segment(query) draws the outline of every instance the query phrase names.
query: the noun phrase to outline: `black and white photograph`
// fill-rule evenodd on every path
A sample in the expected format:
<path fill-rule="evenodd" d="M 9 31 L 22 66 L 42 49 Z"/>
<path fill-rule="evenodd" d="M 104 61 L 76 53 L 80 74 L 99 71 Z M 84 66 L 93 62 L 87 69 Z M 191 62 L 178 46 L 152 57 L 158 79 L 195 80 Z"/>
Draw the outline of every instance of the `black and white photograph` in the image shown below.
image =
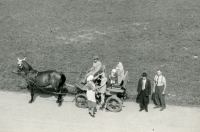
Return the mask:
<path fill-rule="evenodd" d="M 200 14 L 200 0 L 0 0 L 0 132 L 200 132 L 200 127 Z"/>

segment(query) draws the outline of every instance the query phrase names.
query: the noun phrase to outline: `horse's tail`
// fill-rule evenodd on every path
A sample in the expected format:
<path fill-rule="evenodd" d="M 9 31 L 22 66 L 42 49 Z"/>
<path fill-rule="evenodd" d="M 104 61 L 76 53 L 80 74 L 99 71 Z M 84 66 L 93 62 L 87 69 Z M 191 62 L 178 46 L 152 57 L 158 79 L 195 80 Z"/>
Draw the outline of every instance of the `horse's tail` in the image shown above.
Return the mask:
<path fill-rule="evenodd" d="M 59 84 L 59 88 L 63 87 L 65 83 L 66 79 L 66 77 L 63 73 L 59 74 L 61 75 L 61 79 Z"/>

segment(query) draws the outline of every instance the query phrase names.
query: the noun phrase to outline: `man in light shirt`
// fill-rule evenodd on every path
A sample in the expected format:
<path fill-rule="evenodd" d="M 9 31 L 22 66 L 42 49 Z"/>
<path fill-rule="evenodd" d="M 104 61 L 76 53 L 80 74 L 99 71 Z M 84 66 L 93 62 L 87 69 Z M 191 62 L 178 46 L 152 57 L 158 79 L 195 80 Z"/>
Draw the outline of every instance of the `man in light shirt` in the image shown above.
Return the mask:
<path fill-rule="evenodd" d="M 154 92 L 155 94 L 155 103 L 157 104 L 156 107 L 153 108 L 161 108 L 160 111 L 163 111 L 166 107 L 165 100 L 164 96 L 165 97 L 166 84 L 166 80 L 164 76 L 163 77 L 162 73 L 160 69 L 158 70 L 157 71 L 157 75 L 155 75 L 154 80 L 153 94 Z"/>
<path fill-rule="evenodd" d="M 94 60 L 93 65 L 87 72 L 87 73 L 82 83 L 82 84 L 86 84 L 87 77 L 90 75 L 93 75 L 94 77 L 98 75 L 98 74 L 102 72 L 101 70 L 102 64 L 99 60 L 99 57 L 98 56 L 94 56 L 93 59 Z"/>

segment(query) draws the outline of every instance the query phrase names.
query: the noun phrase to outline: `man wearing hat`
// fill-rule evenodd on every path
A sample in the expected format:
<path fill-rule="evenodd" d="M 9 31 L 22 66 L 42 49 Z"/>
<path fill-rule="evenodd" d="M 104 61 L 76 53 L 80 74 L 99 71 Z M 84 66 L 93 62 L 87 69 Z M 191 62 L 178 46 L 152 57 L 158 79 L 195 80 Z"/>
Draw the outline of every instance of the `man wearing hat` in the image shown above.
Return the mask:
<path fill-rule="evenodd" d="M 138 82 L 137 92 L 140 99 L 139 104 L 140 102 L 140 110 L 138 111 L 141 111 L 145 109 L 146 112 L 148 112 L 149 94 L 150 96 L 151 94 L 151 83 L 149 79 L 147 79 L 147 73 L 144 72 L 142 75 L 142 79 L 141 77 Z"/>
<path fill-rule="evenodd" d="M 93 58 L 94 62 L 93 61 L 93 66 L 88 70 L 86 75 L 85 78 L 82 83 L 84 83 L 85 85 L 86 81 L 86 80 L 89 75 L 93 75 L 95 77 L 97 74 L 98 76 L 98 72 L 99 73 L 102 66 L 102 64 L 99 60 L 99 57 L 98 56 L 94 56 Z"/>

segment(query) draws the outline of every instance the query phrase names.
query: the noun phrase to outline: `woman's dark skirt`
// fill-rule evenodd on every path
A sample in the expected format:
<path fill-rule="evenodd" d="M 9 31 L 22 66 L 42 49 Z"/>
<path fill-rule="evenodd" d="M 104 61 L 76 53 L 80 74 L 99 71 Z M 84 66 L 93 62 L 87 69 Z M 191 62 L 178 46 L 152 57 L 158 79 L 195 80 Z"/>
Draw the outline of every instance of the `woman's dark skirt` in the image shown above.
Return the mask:
<path fill-rule="evenodd" d="M 88 108 L 95 108 L 96 106 L 96 102 L 94 102 L 87 100 L 88 106 Z"/>

